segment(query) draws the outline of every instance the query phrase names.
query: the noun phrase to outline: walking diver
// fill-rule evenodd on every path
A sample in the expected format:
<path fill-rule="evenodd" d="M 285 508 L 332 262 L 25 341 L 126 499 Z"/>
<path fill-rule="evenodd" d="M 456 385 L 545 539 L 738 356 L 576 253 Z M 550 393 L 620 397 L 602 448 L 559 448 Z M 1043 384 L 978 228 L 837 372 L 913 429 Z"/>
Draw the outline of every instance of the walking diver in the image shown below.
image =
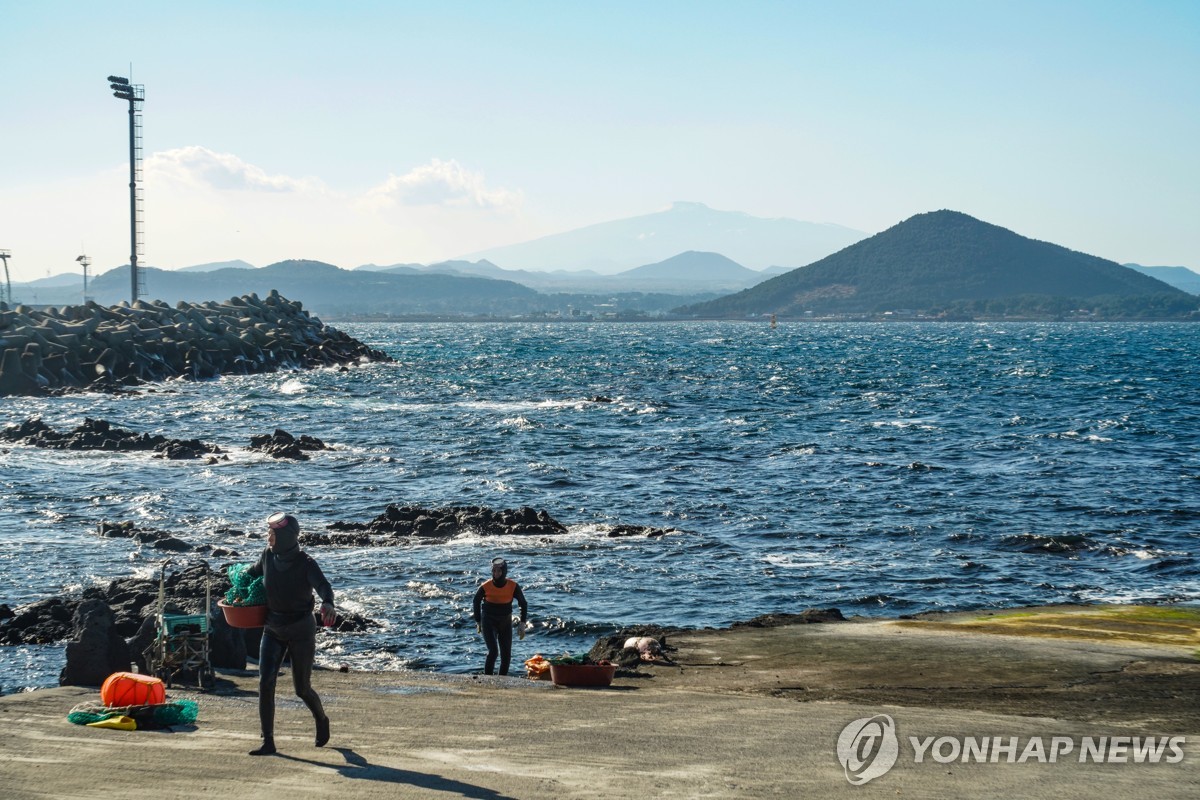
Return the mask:
<path fill-rule="evenodd" d="M 484 674 L 493 675 L 497 653 L 500 657 L 499 675 L 508 676 L 511 655 L 512 635 L 512 601 L 516 599 L 520 608 L 519 639 L 524 639 L 527 614 L 527 602 L 519 585 L 507 577 L 507 562 L 502 558 L 497 557 L 492 560 L 491 570 L 492 578 L 481 585 L 475 594 L 473 601 L 473 617 L 479 630 L 483 635 L 487 648 Z"/>
<path fill-rule="evenodd" d="M 261 640 L 259 660 L 259 711 L 263 744 L 249 753 L 252 757 L 277 753 L 273 737 L 276 680 L 285 650 L 290 648 L 294 690 L 313 715 L 316 725 L 315 746 L 322 747 L 329 741 L 329 720 L 323 709 L 320 698 L 310 684 L 316 648 L 313 590 L 321 597 L 320 616 L 323 625 L 332 625 L 335 619 L 334 595 L 330 584 L 315 561 L 298 546 L 299 524 L 294 516 L 280 512 L 268 517 L 268 547 L 247 573 L 253 576 L 262 576 L 267 599 L 268 615 Z"/>

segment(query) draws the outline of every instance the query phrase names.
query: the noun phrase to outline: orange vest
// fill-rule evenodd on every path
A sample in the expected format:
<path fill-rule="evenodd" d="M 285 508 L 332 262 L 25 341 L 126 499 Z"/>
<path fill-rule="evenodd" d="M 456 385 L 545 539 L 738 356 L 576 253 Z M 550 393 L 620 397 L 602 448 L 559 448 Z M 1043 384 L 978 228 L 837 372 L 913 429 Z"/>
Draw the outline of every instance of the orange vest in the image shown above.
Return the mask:
<path fill-rule="evenodd" d="M 490 579 L 483 584 L 484 596 L 485 601 L 489 603 L 500 604 L 511 604 L 516 588 L 516 582 L 507 578 L 504 587 L 495 587 L 493 580 Z"/>

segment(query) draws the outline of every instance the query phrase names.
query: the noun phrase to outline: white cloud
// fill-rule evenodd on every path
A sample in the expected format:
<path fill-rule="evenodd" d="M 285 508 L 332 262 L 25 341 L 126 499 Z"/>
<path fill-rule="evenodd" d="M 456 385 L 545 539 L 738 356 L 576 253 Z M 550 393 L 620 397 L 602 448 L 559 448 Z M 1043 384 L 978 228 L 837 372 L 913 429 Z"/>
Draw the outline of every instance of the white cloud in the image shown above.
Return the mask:
<path fill-rule="evenodd" d="M 444 161 L 435 158 L 428 164 L 417 167 L 400 177 L 392 173 L 384 183 L 369 190 L 364 199 L 367 206 L 375 208 L 394 206 L 438 206 L 495 210 L 516 210 L 523 201 L 522 193 L 500 188 L 489 188 L 482 174 L 467 170 L 454 159 Z"/>
<path fill-rule="evenodd" d="M 313 258 L 346 267 L 367 263 L 431 262 L 547 234 L 544 226 L 524 215 L 522 193 L 488 186 L 482 174 L 471 172 L 455 161 L 435 160 L 362 191 L 339 190 L 318 179 L 272 174 L 232 154 L 216 152 L 198 145 L 147 154 L 145 176 L 145 262 L 151 266 L 169 268 L 240 258 L 260 267 L 286 258 Z M 100 172 L 38 187 L 0 185 L 0 245 L 11 249 L 14 282 L 78 269 L 75 258 L 84 251 L 100 271 L 128 262 L 128 167 L 121 165 Z"/>
<path fill-rule="evenodd" d="M 311 178 L 295 178 L 284 175 L 270 175 L 260 168 L 228 153 L 218 153 L 200 146 L 189 146 L 154 153 L 147 158 L 145 166 L 148 180 L 163 178 L 194 185 L 206 186 L 219 190 L 295 193 L 319 193 L 325 189 L 320 182 Z"/>

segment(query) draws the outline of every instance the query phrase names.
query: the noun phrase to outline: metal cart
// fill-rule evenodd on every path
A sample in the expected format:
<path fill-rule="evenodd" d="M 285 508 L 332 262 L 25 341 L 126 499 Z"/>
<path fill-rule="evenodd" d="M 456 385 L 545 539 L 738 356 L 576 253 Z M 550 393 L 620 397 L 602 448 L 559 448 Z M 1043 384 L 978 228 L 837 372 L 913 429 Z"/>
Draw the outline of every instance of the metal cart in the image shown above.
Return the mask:
<path fill-rule="evenodd" d="M 166 613 L 165 573 L 170 560 L 161 565 L 155 637 L 144 653 L 149 672 L 163 680 L 168 688 L 174 683 L 193 683 L 202 691 L 212 687 L 216 679 L 210 660 L 210 623 L 208 611 L 211 607 L 211 576 L 207 563 L 203 562 L 206 576 L 204 611 L 198 614 L 184 614 Z"/>

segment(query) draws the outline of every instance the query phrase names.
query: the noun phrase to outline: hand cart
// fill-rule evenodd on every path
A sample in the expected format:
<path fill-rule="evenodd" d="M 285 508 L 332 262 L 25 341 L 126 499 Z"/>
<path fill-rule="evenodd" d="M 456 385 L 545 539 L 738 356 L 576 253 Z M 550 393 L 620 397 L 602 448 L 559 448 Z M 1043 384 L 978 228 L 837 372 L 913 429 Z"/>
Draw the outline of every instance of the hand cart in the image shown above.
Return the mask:
<path fill-rule="evenodd" d="M 144 653 L 149 672 L 163 680 L 168 688 L 174 683 L 194 683 L 201 691 L 213 687 L 215 676 L 210 659 L 210 642 L 211 574 L 206 563 L 202 561 L 205 571 L 205 599 L 202 613 L 194 614 L 166 613 L 165 575 L 169 560 L 163 562 L 160 571 L 155 637 Z"/>

